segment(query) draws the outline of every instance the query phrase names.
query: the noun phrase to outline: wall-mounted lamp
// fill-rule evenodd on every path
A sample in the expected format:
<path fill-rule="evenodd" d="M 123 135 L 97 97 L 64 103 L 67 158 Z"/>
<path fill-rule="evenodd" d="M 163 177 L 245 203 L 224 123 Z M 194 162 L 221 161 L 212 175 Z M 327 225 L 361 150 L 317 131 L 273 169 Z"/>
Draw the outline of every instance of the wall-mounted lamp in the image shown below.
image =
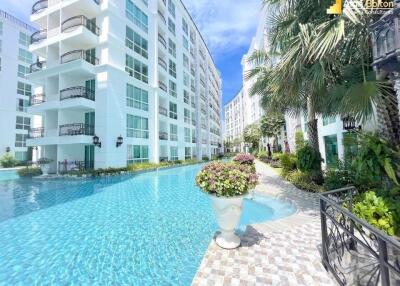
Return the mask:
<path fill-rule="evenodd" d="M 349 115 L 342 118 L 343 124 L 343 129 L 347 131 L 361 130 L 361 125 L 357 127 L 356 126 L 356 122 L 355 118 Z"/>
<path fill-rule="evenodd" d="M 11 150 L 11 148 L 10 147 L 6 147 L 6 151 L 8 154 Z"/>
<path fill-rule="evenodd" d="M 117 137 L 116 146 L 117 148 L 121 146 L 123 143 L 123 137 L 120 135 L 121 136 Z"/>
<path fill-rule="evenodd" d="M 94 135 L 93 138 L 93 144 L 98 147 L 101 148 L 102 145 L 100 141 L 99 142 L 99 137 L 96 135 Z"/>

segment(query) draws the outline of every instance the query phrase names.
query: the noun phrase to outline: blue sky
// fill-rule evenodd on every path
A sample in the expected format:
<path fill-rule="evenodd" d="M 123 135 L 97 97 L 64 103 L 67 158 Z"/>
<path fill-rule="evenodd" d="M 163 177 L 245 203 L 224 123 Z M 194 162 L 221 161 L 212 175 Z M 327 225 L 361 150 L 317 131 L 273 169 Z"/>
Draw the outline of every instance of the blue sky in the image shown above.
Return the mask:
<path fill-rule="evenodd" d="M 207 44 L 212 53 L 222 77 L 223 83 L 223 103 L 227 103 L 236 93 L 240 89 L 242 82 L 242 76 L 241 61 L 243 54 L 247 53 L 252 37 L 255 35 L 259 17 L 258 17 L 261 4 L 261 0 L 183 0 L 188 9 L 191 13 Z M 32 5 L 36 0 L 1 0 L 0 8 L 29 23 L 29 16 Z"/>

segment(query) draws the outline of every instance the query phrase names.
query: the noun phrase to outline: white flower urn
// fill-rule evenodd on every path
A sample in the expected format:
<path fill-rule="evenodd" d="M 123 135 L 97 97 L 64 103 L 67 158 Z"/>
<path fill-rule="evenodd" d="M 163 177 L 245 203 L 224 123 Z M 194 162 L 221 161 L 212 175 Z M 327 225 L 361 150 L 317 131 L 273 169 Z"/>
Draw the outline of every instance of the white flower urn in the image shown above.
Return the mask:
<path fill-rule="evenodd" d="M 241 242 L 240 237 L 235 234 L 235 228 L 239 225 L 240 219 L 242 213 L 243 205 L 243 198 L 246 196 L 229 197 L 217 197 L 213 195 L 209 195 L 211 199 L 213 208 L 216 218 L 218 224 L 220 228 L 221 233 L 217 236 L 215 240 L 218 246 L 225 249 L 234 249 L 240 246 Z"/>
<path fill-rule="evenodd" d="M 43 176 L 47 176 L 49 173 L 50 165 L 48 164 L 44 164 L 40 165 L 40 166 L 42 173 Z"/>

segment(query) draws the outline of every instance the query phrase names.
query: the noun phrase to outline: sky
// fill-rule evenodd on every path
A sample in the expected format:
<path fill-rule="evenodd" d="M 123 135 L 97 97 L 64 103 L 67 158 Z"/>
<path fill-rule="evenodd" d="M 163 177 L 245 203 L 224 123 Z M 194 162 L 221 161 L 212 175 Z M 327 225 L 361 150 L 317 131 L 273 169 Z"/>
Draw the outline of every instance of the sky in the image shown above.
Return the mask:
<path fill-rule="evenodd" d="M 261 0 L 182 0 L 190 12 L 196 23 L 211 52 L 222 77 L 223 85 L 223 104 L 229 102 L 236 94 L 239 90 L 242 84 L 242 71 L 241 62 L 243 55 L 247 53 L 252 39 L 255 34 L 259 20 L 259 13 L 261 6 Z M 32 5 L 37 0 L 0 0 L 0 9 L 4 10 L 20 19 L 29 23 L 29 17 Z"/>

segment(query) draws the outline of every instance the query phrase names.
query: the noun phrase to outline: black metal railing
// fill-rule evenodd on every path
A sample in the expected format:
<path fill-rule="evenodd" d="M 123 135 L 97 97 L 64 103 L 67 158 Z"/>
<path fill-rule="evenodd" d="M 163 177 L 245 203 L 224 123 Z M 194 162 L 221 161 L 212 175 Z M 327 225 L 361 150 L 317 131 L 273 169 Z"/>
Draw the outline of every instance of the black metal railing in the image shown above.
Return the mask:
<path fill-rule="evenodd" d="M 45 95 L 43 94 L 32 94 L 30 98 L 29 104 L 31 105 L 29 106 L 37 105 L 45 102 Z"/>
<path fill-rule="evenodd" d="M 166 116 L 168 116 L 168 110 L 166 108 L 159 106 L 159 114 Z"/>
<path fill-rule="evenodd" d="M 160 89 L 161 89 L 166 92 L 168 91 L 167 85 L 161 81 L 159 81 L 158 84 Z"/>
<path fill-rule="evenodd" d="M 168 67 L 166 62 L 161 58 L 159 56 L 158 60 L 158 64 L 166 71 L 167 71 Z"/>
<path fill-rule="evenodd" d="M 38 43 L 46 39 L 47 39 L 47 31 L 45 28 L 44 30 L 40 30 L 35 32 L 31 35 L 30 42 L 32 44 Z"/>
<path fill-rule="evenodd" d="M 159 139 L 162 140 L 168 140 L 168 133 L 166 132 L 159 132 Z"/>
<path fill-rule="evenodd" d="M 163 45 L 165 49 L 167 48 L 167 44 L 165 38 L 160 34 L 158 34 L 158 41 Z"/>
<path fill-rule="evenodd" d="M 90 100 L 95 101 L 95 91 L 92 90 L 82 86 L 76 86 L 78 87 L 73 87 L 64 89 L 60 91 L 60 101 L 62 101 L 68 99 L 81 98 L 85 98 Z"/>
<path fill-rule="evenodd" d="M 84 60 L 94 65 L 98 65 L 100 60 L 93 55 L 91 55 L 88 51 L 82 50 L 73 50 L 62 55 L 60 61 L 61 64 L 67 63 L 76 60 Z"/>
<path fill-rule="evenodd" d="M 59 161 L 58 164 L 58 172 L 62 174 L 62 173 L 66 173 L 72 171 L 79 171 L 90 170 L 94 169 L 94 161 L 70 161 L 64 160 L 66 161 Z"/>
<path fill-rule="evenodd" d="M 340 285 L 380 285 L 385 286 L 396 285 L 400 285 L 400 242 L 382 232 L 356 216 L 352 213 L 354 196 L 358 191 L 353 187 L 344 188 L 323 193 L 320 196 L 321 229 L 322 233 L 322 261 L 325 267 L 335 278 Z"/>
<path fill-rule="evenodd" d="M 30 73 L 31 73 L 35 72 L 40 71 L 45 68 L 46 68 L 46 61 L 38 61 L 30 65 Z"/>
<path fill-rule="evenodd" d="M 169 160 L 167 156 L 160 156 L 159 159 L 160 162 L 167 162 Z"/>
<path fill-rule="evenodd" d="M 94 136 L 94 127 L 95 126 L 82 123 L 76 123 L 72 124 L 68 124 L 62 125 L 59 128 L 59 136 L 75 136 L 79 135 Z"/>
<path fill-rule="evenodd" d="M 98 36 L 100 34 L 100 30 L 98 26 L 96 26 L 94 22 L 90 20 L 85 16 L 84 15 L 81 15 L 77 16 L 71 17 L 62 22 L 61 27 L 61 32 L 68 32 L 73 30 L 78 27 L 82 26 L 87 28 L 87 29 L 93 33 Z"/>
<path fill-rule="evenodd" d="M 197 143 L 197 142 L 196 138 L 192 138 L 192 143 Z"/>
<path fill-rule="evenodd" d="M 45 131 L 43 127 L 39 127 L 41 128 L 33 128 L 29 129 L 28 134 L 28 138 L 31 139 L 40 138 L 44 137 Z"/>
<path fill-rule="evenodd" d="M 166 25 L 167 23 L 166 19 L 164 15 L 161 11 L 158 10 L 158 14 L 164 24 Z"/>
<path fill-rule="evenodd" d="M 36 14 L 47 8 L 48 8 L 48 0 L 42 0 L 35 2 L 32 7 L 32 14 Z"/>

